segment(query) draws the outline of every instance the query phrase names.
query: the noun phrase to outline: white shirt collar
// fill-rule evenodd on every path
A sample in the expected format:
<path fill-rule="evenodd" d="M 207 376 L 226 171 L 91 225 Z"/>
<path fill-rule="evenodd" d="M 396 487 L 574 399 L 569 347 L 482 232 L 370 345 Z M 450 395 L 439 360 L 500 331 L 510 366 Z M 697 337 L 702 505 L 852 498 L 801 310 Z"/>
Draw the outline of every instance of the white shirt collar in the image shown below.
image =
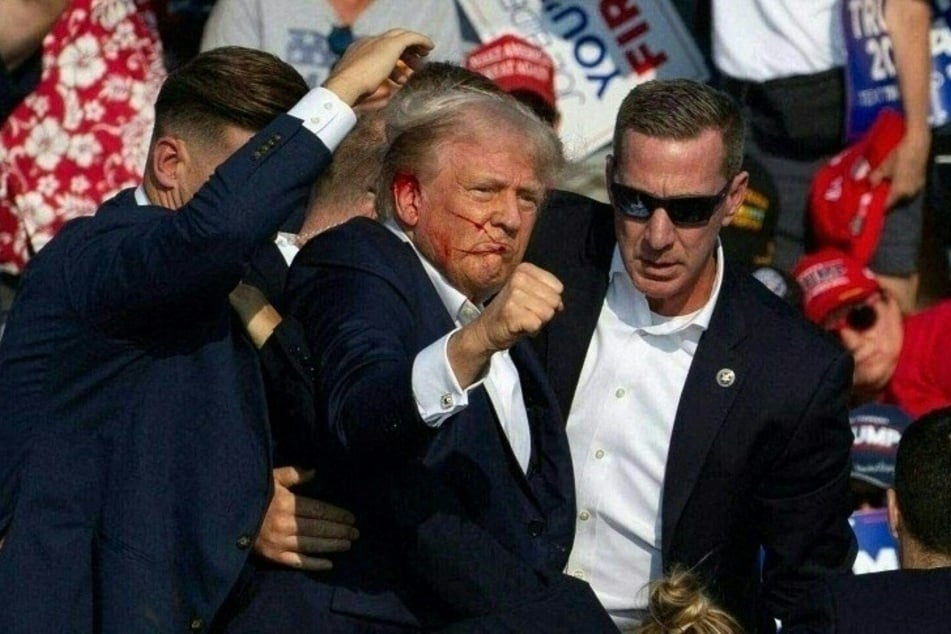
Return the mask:
<path fill-rule="evenodd" d="M 702 307 L 696 311 L 683 315 L 668 317 L 651 312 L 645 295 L 633 285 L 623 263 L 618 246 L 614 249 L 609 275 L 609 284 L 623 285 L 622 293 L 628 300 L 626 306 L 619 308 L 619 315 L 632 326 L 649 334 L 662 335 L 680 332 L 690 327 L 699 328 L 702 332 L 708 328 L 722 284 L 724 254 L 718 237 L 715 255 L 716 273 L 714 284 L 710 296 Z"/>
<path fill-rule="evenodd" d="M 459 319 L 460 311 L 467 302 L 472 303 L 464 294 L 454 287 L 444 275 L 425 257 L 420 253 L 414 244 L 399 225 L 392 218 L 388 218 L 383 221 L 383 225 L 403 241 L 411 246 L 419 259 L 446 309 L 455 322 L 460 326 Z M 482 306 L 473 304 L 481 312 Z"/>
<path fill-rule="evenodd" d="M 141 184 L 134 190 L 134 195 L 137 205 L 142 206 L 151 206 L 152 204 L 147 195 L 142 184 Z"/>

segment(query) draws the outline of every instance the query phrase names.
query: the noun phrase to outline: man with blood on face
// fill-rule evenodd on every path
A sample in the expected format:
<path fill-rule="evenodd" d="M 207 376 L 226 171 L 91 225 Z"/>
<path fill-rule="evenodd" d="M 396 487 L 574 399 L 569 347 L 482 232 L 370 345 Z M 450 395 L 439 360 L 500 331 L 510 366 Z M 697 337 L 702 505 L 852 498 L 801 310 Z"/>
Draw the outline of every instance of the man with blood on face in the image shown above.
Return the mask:
<path fill-rule="evenodd" d="M 483 302 L 500 290 L 521 261 L 546 189 L 529 155 L 522 153 L 514 130 L 498 130 L 485 121 L 473 125 L 483 128 L 474 131 L 472 137 L 448 141 L 439 149 L 439 163 L 422 170 L 419 177 L 400 171 L 394 180 L 394 193 L 397 204 L 396 217 L 421 254 L 438 268 L 456 288 L 476 303 Z"/>
<path fill-rule="evenodd" d="M 316 435 L 295 453 L 310 457 L 317 475 L 297 492 L 352 510 L 359 523 L 360 537 L 329 573 L 316 576 L 259 569 L 253 582 L 255 599 L 229 632 L 253 632 L 258 624 L 274 631 L 363 631 L 369 621 L 380 631 L 435 628 L 466 622 L 479 631 L 520 631 L 543 624 L 585 632 L 617 631 L 586 583 L 563 573 L 574 530 L 574 491 L 567 438 L 555 398 L 526 338 L 534 334 L 561 309 L 561 284 L 550 272 L 521 261 L 541 204 L 564 160 L 555 132 L 510 96 L 472 86 L 454 85 L 415 90 L 409 84 L 385 112 L 387 145 L 374 197 L 378 219 L 359 217 L 321 233 L 304 245 L 291 266 L 286 287 L 286 311 L 302 324 L 317 365 L 314 382 Z"/>

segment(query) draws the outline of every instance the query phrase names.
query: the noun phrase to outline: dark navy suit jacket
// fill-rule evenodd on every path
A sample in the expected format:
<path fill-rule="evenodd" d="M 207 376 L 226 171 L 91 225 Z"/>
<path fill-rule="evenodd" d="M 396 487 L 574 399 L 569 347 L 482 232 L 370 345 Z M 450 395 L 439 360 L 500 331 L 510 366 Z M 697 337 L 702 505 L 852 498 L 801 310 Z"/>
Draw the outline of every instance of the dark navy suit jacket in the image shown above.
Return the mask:
<path fill-rule="evenodd" d="M 0 560 L 0 632 L 165 632 L 204 629 L 224 600 L 243 567 L 268 500 L 270 448 L 262 383 L 254 348 L 237 334 L 227 295 L 242 276 L 253 248 L 273 234 L 292 210 L 305 202 L 309 187 L 331 156 L 321 142 L 295 118 L 282 115 L 224 163 L 188 205 L 174 214 L 163 208 L 138 206 L 130 189 L 103 205 L 95 216 L 71 221 L 28 265 L 0 347 L 0 533 L 6 533 Z"/>
<path fill-rule="evenodd" d="M 304 327 L 317 364 L 315 395 L 319 424 L 307 445 L 317 474 L 314 496 L 353 510 L 362 534 L 349 553 L 334 558 L 333 572 L 312 574 L 276 569 L 261 569 L 247 594 L 249 607 L 232 622 L 229 631 L 374 631 L 387 628 L 427 628 L 474 618 L 457 631 L 516 622 L 525 617 L 518 607 L 548 600 L 568 588 L 566 606 L 574 601 L 562 632 L 581 622 L 588 628 L 574 631 L 612 631 L 613 627 L 587 586 L 562 574 L 573 536 L 575 507 L 570 457 L 558 406 L 529 345 L 521 343 L 510 350 L 520 375 L 533 443 L 527 476 L 518 466 L 483 387 L 470 392 L 470 404 L 435 431 L 420 420 L 411 385 L 412 364 L 418 352 L 454 328 L 453 322 L 412 248 L 375 221 L 359 217 L 310 241 L 296 257 L 288 278 L 288 308 Z"/>
<path fill-rule="evenodd" d="M 951 631 L 951 567 L 919 570 L 900 570 L 859 575 L 838 575 L 825 580 L 803 604 L 804 617 L 801 623 L 783 630 L 789 634 L 893 634 L 907 632 L 917 634 L 944 634 Z"/>
<path fill-rule="evenodd" d="M 662 555 L 665 568 L 678 563 L 694 568 L 707 582 L 720 603 L 751 629 L 760 611 L 762 628 L 770 629 L 773 617 L 790 618 L 792 605 L 822 573 L 849 570 L 856 546 L 848 521 L 850 510 L 848 483 L 852 437 L 846 416 L 852 367 L 852 358 L 751 277 L 735 275 L 728 266 L 709 327 L 700 340 L 678 405 L 669 450 L 662 501 Z M 612 208 L 578 195 L 559 192 L 552 195 L 537 224 L 526 258 L 554 274 L 564 284 L 563 309 L 534 341 L 566 418 L 608 286 L 611 259 L 616 243 Z M 736 380 L 725 388 L 716 380 L 721 369 L 731 369 Z M 761 584 L 758 549 L 766 548 Z"/>

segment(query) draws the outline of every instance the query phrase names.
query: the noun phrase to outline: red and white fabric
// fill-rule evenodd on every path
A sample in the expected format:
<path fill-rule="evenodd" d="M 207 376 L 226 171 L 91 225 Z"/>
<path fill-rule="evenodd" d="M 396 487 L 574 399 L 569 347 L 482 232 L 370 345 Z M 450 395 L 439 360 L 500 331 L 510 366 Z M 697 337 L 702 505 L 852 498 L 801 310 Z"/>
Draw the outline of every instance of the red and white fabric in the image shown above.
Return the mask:
<path fill-rule="evenodd" d="M 21 102 L 0 128 L 0 270 L 19 274 L 33 252 L 42 248 L 68 219 L 93 213 L 101 202 L 120 190 L 140 183 L 154 118 L 154 100 L 164 75 L 161 46 L 149 0 L 73 0 L 43 42 L 43 72 L 38 88 Z"/>

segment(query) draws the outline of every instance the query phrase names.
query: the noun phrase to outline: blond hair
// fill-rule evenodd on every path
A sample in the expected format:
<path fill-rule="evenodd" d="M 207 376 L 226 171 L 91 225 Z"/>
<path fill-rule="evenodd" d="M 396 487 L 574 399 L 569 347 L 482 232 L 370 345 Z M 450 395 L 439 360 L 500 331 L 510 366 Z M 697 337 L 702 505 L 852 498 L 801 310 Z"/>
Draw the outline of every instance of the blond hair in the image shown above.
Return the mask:
<path fill-rule="evenodd" d="M 716 605 L 706 593 L 698 578 L 689 570 L 676 566 L 664 578 L 651 582 L 649 589 L 648 617 L 637 630 L 637 634 L 743 634 L 743 629 L 735 619 Z"/>

